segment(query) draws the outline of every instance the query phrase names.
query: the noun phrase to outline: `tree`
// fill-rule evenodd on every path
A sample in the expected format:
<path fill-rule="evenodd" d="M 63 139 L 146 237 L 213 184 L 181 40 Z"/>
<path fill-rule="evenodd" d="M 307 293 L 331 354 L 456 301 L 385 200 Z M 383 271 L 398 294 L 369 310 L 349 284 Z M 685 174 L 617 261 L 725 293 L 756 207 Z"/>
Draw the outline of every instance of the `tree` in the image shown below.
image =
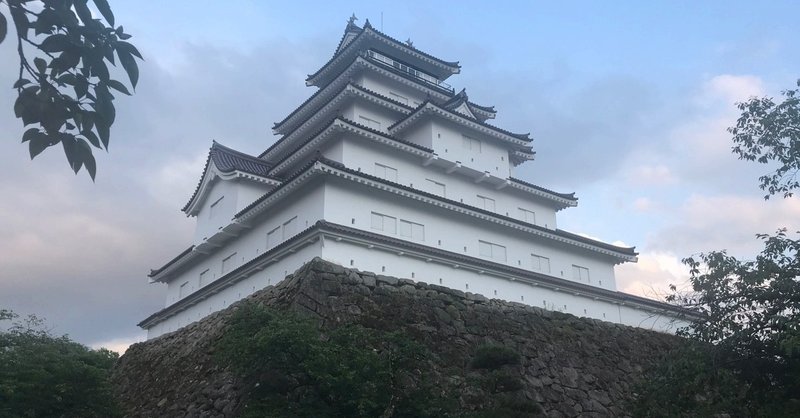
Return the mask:
<path fill-rule="evenodd" d="M 14 321 L 8 330 L 0 332 L 0 416 L 12 418 L 35 417 L 113 417 L 119 414 L 113 399 L 109 375 L 118 354 L 105 349 L 93 350 L 71 340 L 67 336 L 55 337 L 45 328 L 42 320 L 32 315 L 21 322 L 12 311 L 0 309 L 0 321 Z"/>
<path fill-rule="evenodd" d="M 736 104 L 742 113 L 735 126 L 728 129 L 733 136 L 733 151 L 741 159 L 767 164 L 777 163 L 779 167 L 773 172 L 764 175 L 759 178 L 761 189 L 767 191 L 766 199 L 773 195 L 781 193 L 786 197 L 792 196 L 794 190 L 800 187 L 800 182 L 797 176 L 800 168 L 800 89 L 782 91 L 783 101 L 778 103 L 771 97 L 752 98 L 748 101 Z M 800 87 L 800 79 L 796 85 Z"/>
<path fill-rule="evenodd" d="M 116 115 L 113 90 L 130 96 L 131 92 L 108 68 L 119 62 L 127 75 L 131 88 L 135 89 L 139 76 L 137 59 L 143 59 L 137 48 L 126 40 L 132 37 L 120 26 L 114 28 L 115 18 L 107 0 L 91 0 L 104 20 L 94 17 L 87 0 L 0 0 L 0 5 L 7 6 L 10 19 L 0 12 L 0 44 L 5 40 L 12 22 L 15 29 L 19 59 L 19 76 L 13 86 L 19 94 L 13 108 L 15 115 L 27 128 L 22 137 L 22 143 L 27 142 L 31 159 L 50 147 L 61 144 L 69 164 L 76 174 L 84 167 L 93 180 L 97 171 L 92 147 L 107 150 L 110 139 L 110 130 Z"/>
<path fill-rule="evenodd" d="M 722 251 L 713 251 L 685 259 L 684 263 L 690 268 L 691 292 L 679 293 L 674 285 L 667 300 L 698 311 L 702 319 L 679 331 L 679 335 L 690 338 L 689 344 L 668 356 L 663 364 L 648 377 L 635 409 L 641 416 L 708 416 L 723 413 L 739 416 L 794 416 L 800 408 L 800 280 L 800 240 L 788 236 L 785 228 L 772 235 L 758 234 L 765 248 L 753 260 L 742 261 Z M 797 176 L 800 165 L 800 97 L 797 89 L 782 92 L 784 102 L 776 103 L 770 98 L 753 98 L 737 105 L 742 113 L 735 126 L 728 129 L 733 135 L 734 153 L 744 160 L 781 164 L 777 171 L 760 177 L 760 187 L 768 192 L 767 198 L 780 192 L 788 199 L 799 186 Z"/>

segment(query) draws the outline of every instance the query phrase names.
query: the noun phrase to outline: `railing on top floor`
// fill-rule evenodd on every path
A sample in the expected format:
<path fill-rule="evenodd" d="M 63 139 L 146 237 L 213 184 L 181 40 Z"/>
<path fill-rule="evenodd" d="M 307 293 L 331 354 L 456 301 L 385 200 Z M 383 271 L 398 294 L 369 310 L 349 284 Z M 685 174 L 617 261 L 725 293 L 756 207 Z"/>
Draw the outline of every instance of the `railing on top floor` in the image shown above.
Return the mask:
<path fill-rule="evenodd" d="M 429 85 L 445 90 L 451 93 L 454 93 L 454 89 L 451 85 L 432 76 L 391 58 L 372 50 L 366 50 L 366 56 L 377 62 L 404 72 Z"/>

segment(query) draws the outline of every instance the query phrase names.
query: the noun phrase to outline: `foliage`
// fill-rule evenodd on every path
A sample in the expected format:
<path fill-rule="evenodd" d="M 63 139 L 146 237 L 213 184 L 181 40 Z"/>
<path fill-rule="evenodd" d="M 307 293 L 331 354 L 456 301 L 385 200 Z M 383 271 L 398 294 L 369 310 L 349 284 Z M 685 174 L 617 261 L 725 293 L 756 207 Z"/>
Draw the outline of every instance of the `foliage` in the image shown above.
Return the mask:
<path fill-rule="evenodd" d="M 512 349 L 501 345 L 486 344 L 486 345 L 479 346 L 471 363 L 473 368 L 493 370 L 505 365 L 514 365 L 519 364 L 520 358 L 519 354 Z"/>
<path fill-rule="evenodd" d="M 704 416 L 713 411 L 745 416 L 781 416 L 800 407 L 800 278 L 800 240 L 788 238 L 784 229 L 772 236 L 758 235 L 764 241 L 764 249 L 754 261 L 740 261 L 723 251 L 716 251 L 683 260 L 690 268 L 690 280 L 694 291 L 688 294 L 674 293 L 667 299 L 696 310 L 703 315 L 703 319 L 682 330 L 678 333 L 698 343 L 667 358 L 666 363 L 649 378 L 650 384 L 644 387 L 640 404 L 651 408 L 657 404 L 666 410 L 681 411 L 690 415 Z"/>
<path fill-rule="evenodd" d="M 748 385 L 731 370 L 725 367 L 714 357 L 714 350 L 710 346 L 697 343 L 690 343 L 684 346 L 669 352 L 661 363 L 647 374 L 642 385 L 636 389 L 638 396 L 631 406 L 630 411 L 636 417 L 677 417 L 714 416 L 725 413 L 734 416 L 755 416 L 747 408 Z"/>
<path fill-rule="evenodd" d="M 254 304 L 246 304 L 239 308 L 232 321 L 230 327 L 219 343 L 218 358 L 243 376 L 252 388 L 244 416 L 257 417 L 313 417 L 446 416 L 450 403 L 425 378 L 426 349 L 400 332 L 382 333 L 355 325 L 342 326 L 328 331 L 324 336 L 313 321 L 290 314 L 277 312 Z"/>
<path fill-rule="evenodd" d="M 113 90 L 127 95 L 131 94 L 128 88 L 109 71 L 109 64 L 115 67 L 118 61 L 128 77 L 131 87 L 135 89 L 139 76 L 137 60 L 143 58 L 134 45 L 125 41 L 131 37 L 121 26 L 114 28 L 115 18 L 106 0 L 91 0 L 106 22 L 94 17 L 87 0 L 0 0 L 0 4 L 8 6 L 9 14 L 15 28 L 19 61 L 19 76 L 13 86 L 19 94 L 13 108 L 15 115 L 27 128 L 22 137 L 22 142 L 27 142 L 31 159 L 49 147 L 61 144 L 71 168 L 77 173 L 83 167 L 94 180 L 97 165 L 91 147 L 108 150 L 111 128 L 116 116 Z M 0 44 L 5 39 L 9 29 L 9 20 L 0 12 Z"/>
<path fill-rule="evenodd" d="M 770 97 L 754 98 L 737 104 L 742 113 L 735 126 L 730 128 L 734 144 L 733 151 L 741 159 L 758 162 L 763 164 L 776 163 L 780 165 L 774 172 L 763 175 L 759 179 L 761 189 L 767 191 L 766 200 L 772 195 L 780 193 L 789 198 L 800 185 L 797 176 L 800 169 L 800 89 L 782 91 L 783 101 L 777 102 Z M 800 79 L 796 84 L 800 88 Z"/>
<path fill-rule="evenodd" d="M 17 321 L 18 316 L 10 310 L 0 310 L 0 320 L 14 321 L 6 331 L 0 332 L 0 416 L 12 418 L 35 417 L 113 417 L 119 415 L 113 400 L 109 378 L 110 371 L 118 355 L 105 349 L 93 350 L 72 341 L 67 336 L 53 337 L 43 326 L 43 321 L 31 315 L 25 321 Z"/>

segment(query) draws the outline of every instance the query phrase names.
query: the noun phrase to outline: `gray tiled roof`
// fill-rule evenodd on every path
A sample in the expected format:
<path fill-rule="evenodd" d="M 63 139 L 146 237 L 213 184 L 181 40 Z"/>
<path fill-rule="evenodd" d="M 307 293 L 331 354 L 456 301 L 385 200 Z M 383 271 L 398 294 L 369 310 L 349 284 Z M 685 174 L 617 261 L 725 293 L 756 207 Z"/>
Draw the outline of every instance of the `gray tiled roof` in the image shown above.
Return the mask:
<path fill-rule="evenodd" d="M 236 171 L 240 171 L 263 177 L 267 177 L 271 165 L 266 161 L 250 155 L 231 149 L 213 141 L 209 156 L 220 171 L 226 173 Z"/>
<path fill-rule="evenodd" d="M 202 175 L 192 195 L 181 211 L 187 211 L 193 201 L 197 196 L 200 191 L 205 174 L 209 167 L 209 165 L 212 161 L 219 171 L 223 173 L 229 173 L 238 171 L 262 177 L 269 177 L 268 172 L 274 166 L 266 161 L 256 157 L 232 149 L 224 146 L 212 140 L 212 145 L 210 149 Z"/>

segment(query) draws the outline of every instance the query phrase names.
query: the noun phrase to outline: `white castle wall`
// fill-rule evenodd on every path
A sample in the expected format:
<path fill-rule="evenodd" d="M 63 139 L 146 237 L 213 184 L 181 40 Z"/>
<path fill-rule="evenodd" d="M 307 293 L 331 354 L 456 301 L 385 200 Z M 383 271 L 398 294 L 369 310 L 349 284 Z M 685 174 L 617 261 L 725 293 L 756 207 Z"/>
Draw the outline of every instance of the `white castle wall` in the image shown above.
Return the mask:
<path fill-rule="evenodd" d="M 226 273 L 261 254 L 267 250 L 267 234 L 271 231 L 280 230 L 273 237 L 277 239 L 274 244 L 270 242 L 270 248 L 285 240 L 283 228 L 287 221 L 294 219 L 286 232 L 288 238 L 309 227 L 322 218 L 324 201 L 324 189 L 319 183 L 305 188 L 302 193 L 297 193 L 281 202 L 269 211 L 269 215 L 263 219 L 252 229 L 244 231 L 241 235 L 224 246 L 207 255 L 205 259 L 184 271 L 168 283 L 166 306 L 173 304 L 223 275 L 223 260 L 235 253 L 234 257 L 226 262 L 225 269 Z"/>
<path fill-rule="evenodd" d="M 294 272 L 305 263 L 317 256 L 321 256 L 320 242 L 306 246 L 270 265 L 257 274 L 243 279 L 220 292 L 195 304 L 171 317 L 148 328 L 147 338 L 153 338 L 178 329 L 202 318 L 214 312 L 225 308 L 232 303 L 268 286 L 277 284 L 285 278 L 287 274 Z"/>
<path fill-rule="evenodd" d="M 542 203 L 542 199 L 509 187 L 499 190 L 486 183 L 477 183 L 471 178 L 458 173 L 447 174 L 443 169 L 432 165 L 424 166 L 419 158 L 358 137 L 350 137 L 341 141 L 343 148 L 341 162 L 349 168 L 376 176 L 375 162 L 397 170 L 397 179 L 392 181 L 431 193 L 437 193 L 436 186 L 428 180 L 432 180 L 445 185 L 445 198 L 482 208 L 478 195 L 494 199 L 495 208 L 492 212 L 518 219 L 525 220 L 521 208 L 535 213 L 535 221 L 531 223 L 551 229 L 556 229 L 556 211 L 551 207 Z M 325 154 L 333 156 L 333 152 Z"/>
<path fill-rule="evenodd" d="M 353 266 L 361 270 L 392 276 L 407 278 L 432 284 L 437 284 L 467 292 L 481 294 L 489 298 L 495 298 L 518 302 L 551 310 L 569 313 L 577 316 L 597 319 L 666 332 L 672 332 L 679 327 L 686 326 L 685 322 L 675 322 L 673 318 L 631 307 L 557 291 L 540 286 L 536 286 L 485 273 L 481 274 L 471 269 L 457 268 L 434 261 L 429 262 L 413 256 L 399 256 L 384 249 L 372 248 L 351 243 L 328 240 L 323 250 L 323 259 L 346 266 Z"/>
<path fill-rule="evenodd" d="M 401 239 L 411 240 L 400 236 L 400 221 L 404 220 L 424 226 L 424 239 L 418 240 L 421 244 L 477 258 L 483 258 L 506 265 L 531 270 L 533 265 L 532 253 L 549 259 L 550 271 L 541 273 L 567 280 L 573 280 L 573 264 L 589 269 L 588 280 L 576 280 L 587 284 L 611 290 L 616 289 L 612 260 L 608 257 L 571 246 L 567 246 L 553 241 L 428 204 L 369 187 L 335 179 L 326 181 L 325 206 L 325 220 Z M 505 247 L 505 259 L 487 257 L 480 254 L 479 240 Z M 393 232 L 373 228 L 373 213 L 394 218 L 397 225 Z M 387 257 L 384 265 L 395 265 L 405 262 L 403 258 Z"/>

